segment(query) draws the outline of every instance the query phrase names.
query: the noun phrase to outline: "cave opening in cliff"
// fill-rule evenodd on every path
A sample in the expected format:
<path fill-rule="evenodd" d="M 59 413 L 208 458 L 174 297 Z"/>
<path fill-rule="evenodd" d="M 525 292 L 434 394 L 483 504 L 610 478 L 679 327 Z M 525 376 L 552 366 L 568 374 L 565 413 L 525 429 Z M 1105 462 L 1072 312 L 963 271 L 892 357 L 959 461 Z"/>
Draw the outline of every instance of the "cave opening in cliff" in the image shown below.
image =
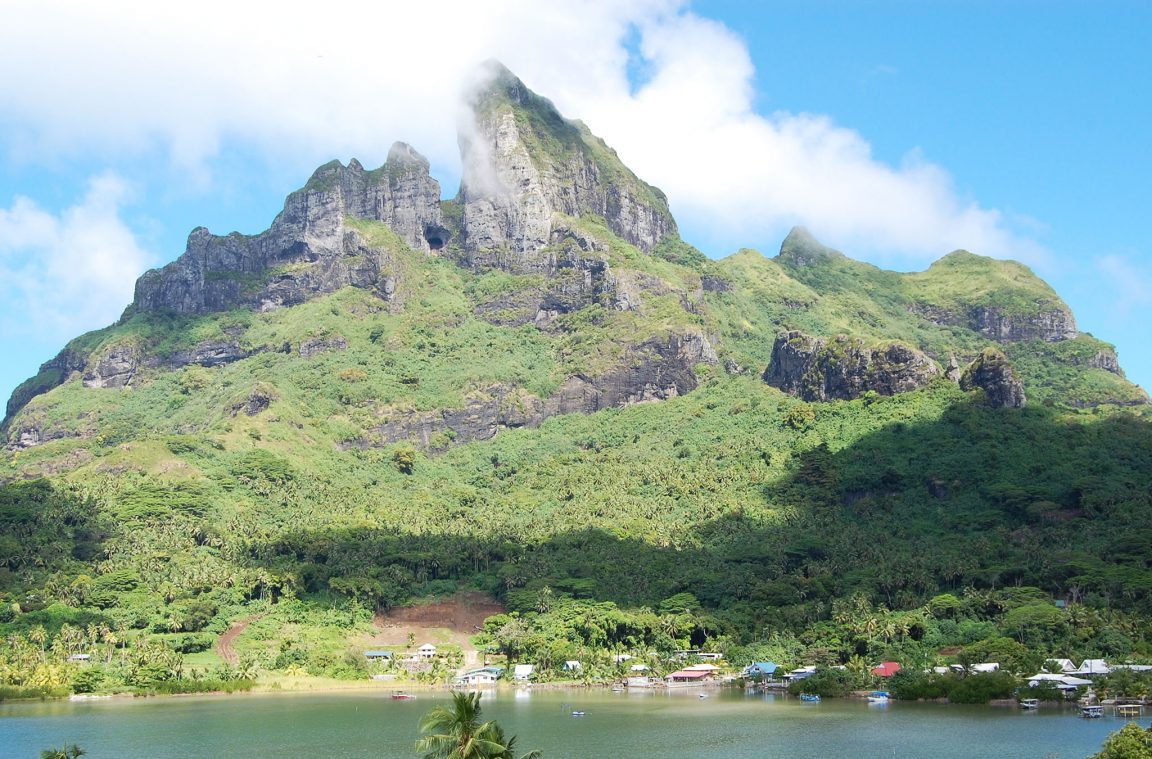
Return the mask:
<path fill-rule="evenodd" d="M 449 232 L 441 227 L 435 226 L 429 226 L 425 228 L 424 237 L 429 246 L 430 250 L 434 252 L 443 249 L 450 236 Z"/>

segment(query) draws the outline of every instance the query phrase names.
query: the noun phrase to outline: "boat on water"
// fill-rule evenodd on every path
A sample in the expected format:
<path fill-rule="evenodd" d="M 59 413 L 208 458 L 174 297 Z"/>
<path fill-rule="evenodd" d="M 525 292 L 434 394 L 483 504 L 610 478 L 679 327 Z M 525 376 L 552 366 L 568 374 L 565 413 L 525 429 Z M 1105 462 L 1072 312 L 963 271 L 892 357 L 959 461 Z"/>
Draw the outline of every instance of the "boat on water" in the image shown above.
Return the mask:
<path fill-rule="evenodd" d="M 411 700 L 415 699 L 415 695 L 400 691 L 395 691 L 391 696 L 391 700 Z"/>
<path fill-rule="evenodd" d="M 869 703 L 887 704 L 890 700 L 890 693 L 886 691 L 872 691 L 866 698 Z"/>
<path fill-rule="evenodd" d="M 581 710 L 576 710 L 571 712 L 571 716 L 574 717 L 582 717 L 586 715 L 586 712 Z"/>
<path fill-rule="evenodd" d="M 1088 705 L 1081 707 L 1081 711 L 1080 716 L 1084 718 L 1088 718 L 1092 719 L 1097 718 L 1102 718 L 1104 715 L 1104 707 L 1100 705 Z"/>
<path fill-rule="evenodd" d="M 803 693 L 799 697 L 801 701 L 810 702 L 820 702 L 821 698 L 819 695 Z"/>
<path fill-rule="evenodd" d="M 1033 698 L 1019 700 L 1019 708 L 1026 710 L 1036 710 L 1039 706 L 1039 699 Z"/>

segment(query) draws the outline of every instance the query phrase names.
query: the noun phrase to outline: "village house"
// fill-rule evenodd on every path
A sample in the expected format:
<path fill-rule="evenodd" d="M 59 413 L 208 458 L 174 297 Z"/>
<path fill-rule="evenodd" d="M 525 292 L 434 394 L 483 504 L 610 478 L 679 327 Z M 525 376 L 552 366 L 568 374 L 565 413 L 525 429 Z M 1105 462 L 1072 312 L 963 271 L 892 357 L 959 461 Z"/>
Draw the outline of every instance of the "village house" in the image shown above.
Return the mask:
<path fill-rule="evenodd" d="M 386 650 L 369 650 L 364 652 L 364 656 L 367 660 L 387 663 L 392 661 L 394 656 L 394 652 Z"/>
<path fill-rule="evenodd" d="M 664 677 L 667 687 L 681 687 L 690 685 L 699 684 L 709 681 L 712 677 L 712 671 L 696 669 L 696 670 L 683 669 L 670 673 Z"/>
<path fill-rule="evenodd" d="M 482 685 L 494 685 L 503 674 L 504 668 L 496 665 L 487 666 L 467 671 L 455 678 L 454 684 L 475 686 Z"/>
<path fill-rule="evenodd" d="M 765 679 L 772 679 L 779 666 L 772 662 L 758 662 L 750 665 L 741 672 L 742 676 L 748 679 L 758 680 Z"/>
<path fill-rule="evenodd" d="M 890 661 L 885 661 L 870 670 L 870 673 L 877 676 L 886 678 L 890 677 L 902 669 L 902 665 L 896 662 Z"/>

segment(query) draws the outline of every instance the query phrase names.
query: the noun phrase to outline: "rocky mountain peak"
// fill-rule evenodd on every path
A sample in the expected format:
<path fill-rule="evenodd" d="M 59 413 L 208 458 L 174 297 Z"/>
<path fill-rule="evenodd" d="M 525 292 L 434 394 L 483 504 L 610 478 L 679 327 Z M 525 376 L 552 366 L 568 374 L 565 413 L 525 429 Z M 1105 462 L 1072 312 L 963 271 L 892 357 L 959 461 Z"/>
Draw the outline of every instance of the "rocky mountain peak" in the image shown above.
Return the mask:
<path fill-rule="evenodd" d="M 472 97 L 472 120 L 460 134 L 463 174 L 461 191 L 463 247 L 467 264 L 474 268 L 496 268 L 526 272 L 548 271 L 551 266 L 551 245 L 564 236 L 564 217 L 577 218 L 587 214 L 601 217 L 614 234 L 648 253 L 664 238 L 678 234 L 664 194 L 638 178 L 603 141 L 593 135 L 582 123 L 564 118 L 551 101 L 536 94 L 504 67 L 491 62 L 487 69 L 489 79 Z"/>
<path fill-rule="evenodd" d="M 797 226 L 792 228 L 782 243 L 776 260 L 781 263 L 792 267 L 799 268 L 813 266 L 826 261 L 847 258 L 842 253 L 821 243 L 804 226 Z"/>
<path fill-rule="evenodd" d="M 1050 287 L 1024 264 L 977 255 L 958 249 L 936 261 L 925 271 L 908 276 L 916 288 L 916 302 L 911 309 L 938 325 L 963 326 L 1000 343 L 1008 343 L 1035 340 L 1058 342 L 1075 338 L 1079 333 L 1071 310 Z"/>
<path fill-rule="evenodd" d="M 393 286 L 391 268 L 380 251 L 369 251 L 345 222 L 349 217 L 386 223 L 411 249 L 428 252 L 442 248 L 450 235 L 442 223 L 439 183 L 429 175 L 429 161 L 408 145 L 395 142 L 384 165 L 369 172 L 354 158 L 346 166 L 335 160 L 318 167 L 303 188 L 289 195 L 283 209 L 266 232 L 252 236 L 235 233 L 220 237 L 199 226 L 190 234 L 185 252 L 177 260 L 160 269 L 147 272 L 137 282 L 133 309 L 139 311 L 172 311 L 178 313 L 204 313 L 242 307 L 264 310 L 300 303 L 316 295 L 354 284 L 387 295 Z"/>

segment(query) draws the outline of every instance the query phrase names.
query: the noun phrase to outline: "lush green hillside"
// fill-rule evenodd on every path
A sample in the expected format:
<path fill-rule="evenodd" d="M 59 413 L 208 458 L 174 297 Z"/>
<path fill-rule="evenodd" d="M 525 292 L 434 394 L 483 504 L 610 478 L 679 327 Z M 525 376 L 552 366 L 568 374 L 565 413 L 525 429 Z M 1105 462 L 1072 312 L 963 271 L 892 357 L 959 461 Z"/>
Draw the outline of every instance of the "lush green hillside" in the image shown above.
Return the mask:
<path fill-rule="evenodd" d="M 549 244 L 532 251 L 478 248 L 474 197 L 428 208 L 423 228 L 344 212 L 364 190 L 391 199 L 420 166 L 412 157 L 371 173 L 336 164 L 294 197 L 266 236 L 214 238 L 198 230 L 181 260 L 141 279 L 142 297 L 116 325 L 79 337 L 14 395 L 3 428 L 8 445 L 0 464 L 0 630 L 13 635 L 0 659 L 0 685 L 148 688 L 214 665 L 213 682 L 268 671 L 363 676 L 356 649 L 374 611 L 463 588 L 478 588 L 504 601 L 514 615 L 492 619 L 482 641 L 549 666 L 579 656 L 611 675 L 610 652 L 709 645 L 737 660 L 758 656 L 838 662 L 891 655 L 924 662 L 968 648 L 969 656 L 1152 655 L 1146 624 L 1152 613 L 1152 431 L 1145 394 L 1124 379 L 1110 346 L 1076 331 L 1070 312 L 1049 287 L 1021 265 L 956 251 L 921 273 L 899 274 L 854 261 L 797 229 L 772 259 L 748 249 L 714 262 L 670 234 L 645 253 L 650 229 L 674 229 L 661 194 L 632 175 L 599 140 L 528 91 L 509 99 L 506 90 L 482 107 L 511 114 L 526 135 L 536 204 L 567 203 L 550 211 Z M 762 380 L 782 331 L 833 339 L 832 347 L 900 344 L 933 365 L 911 390 L 888 395 L 866 386 L 849 400 L 803 402 Z M 960 390 L 959 370 L 995 346 L 1029 397 L 1025 408 L 994 408 L 985 389 Z M 233 620 L 256 618 L 241 672 L 205 651 Z M 100 683 L 87 682 L 65 654 L 92 650 L 107 658 Z M 561 174 L 570 170 L 609 186 L 570 200 Z M 596 203 L 623 196 L 634 206 L 593 212 Z M 298 231 L 332 229 L 325 245 Z M 644 212 L 654 226 L 626 226 Z"/>

